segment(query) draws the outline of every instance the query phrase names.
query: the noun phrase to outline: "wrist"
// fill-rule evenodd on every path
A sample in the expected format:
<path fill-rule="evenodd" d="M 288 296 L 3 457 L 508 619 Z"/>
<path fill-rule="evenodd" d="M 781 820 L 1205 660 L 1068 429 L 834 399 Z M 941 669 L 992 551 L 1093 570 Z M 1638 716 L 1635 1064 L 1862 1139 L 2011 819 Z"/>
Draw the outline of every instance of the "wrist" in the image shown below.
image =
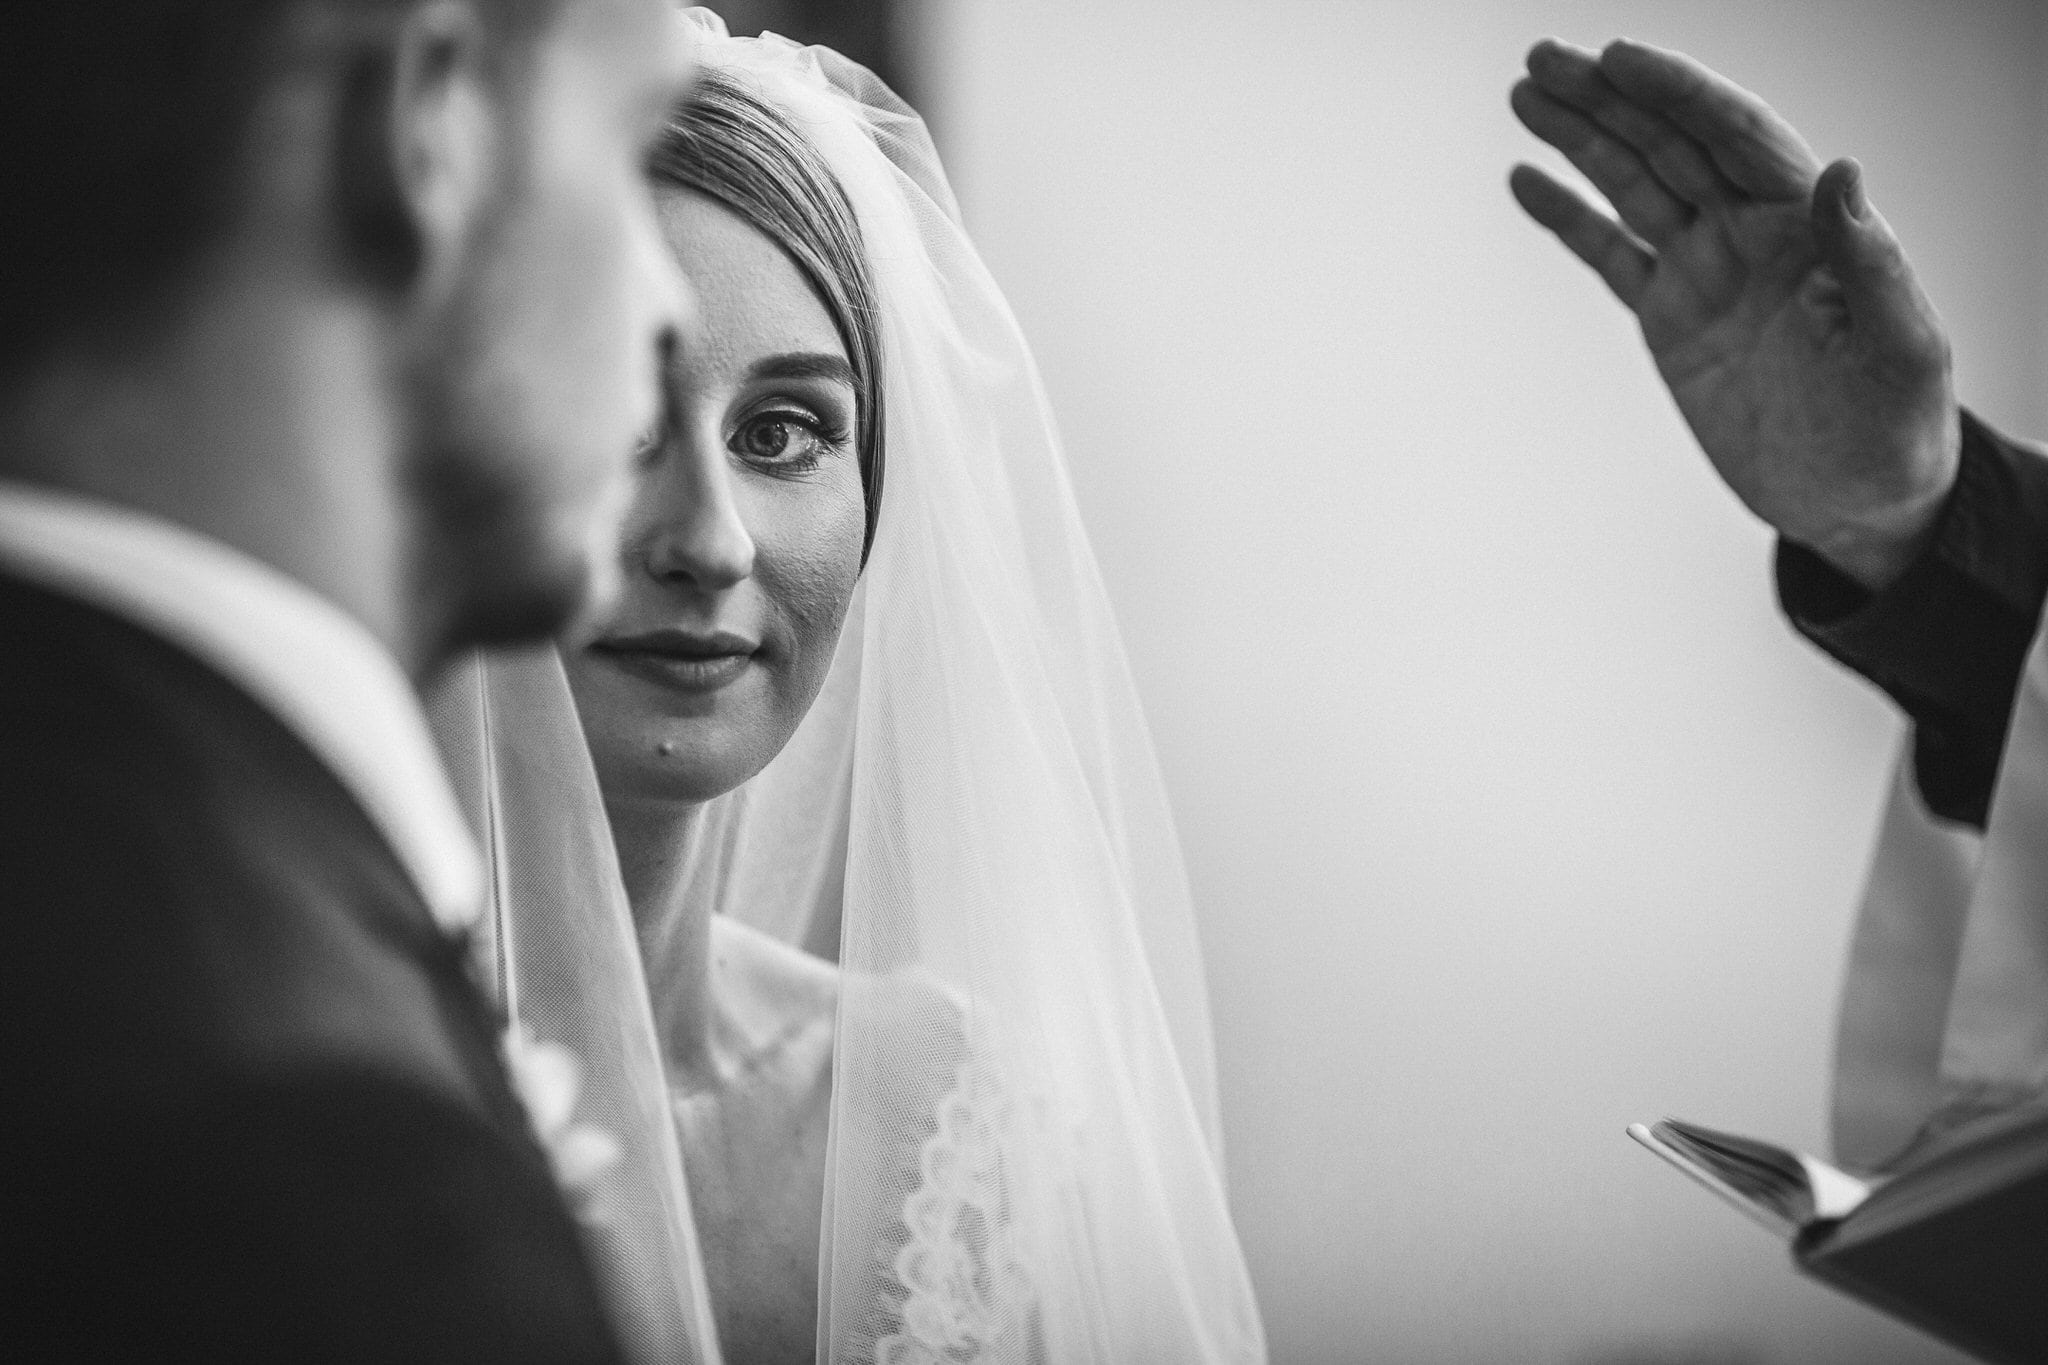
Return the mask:
<path fill-rule="evenodd" d="M 1881 519 L 1868 520 L 1801 543 L 1869 592 L 1880 593 L 1897 581 L 1924 555 L 1936 540 L 1947 497 L 1954 478 L 1925 500 L 1895 511 Z"/>
<path fill-rule="evenodd" d="M 1937 436 L 1905 466 L 1919 471 L 1915 489 L 1877 505 L 1843 513 L 1832 525 L 1809 537 L 1786 532 L 1870 592 L 1883 592 L 1908 571 L 1935 543 L 1960 473 L 1962 436 L 1960 413 L 1952 407 Z"/>

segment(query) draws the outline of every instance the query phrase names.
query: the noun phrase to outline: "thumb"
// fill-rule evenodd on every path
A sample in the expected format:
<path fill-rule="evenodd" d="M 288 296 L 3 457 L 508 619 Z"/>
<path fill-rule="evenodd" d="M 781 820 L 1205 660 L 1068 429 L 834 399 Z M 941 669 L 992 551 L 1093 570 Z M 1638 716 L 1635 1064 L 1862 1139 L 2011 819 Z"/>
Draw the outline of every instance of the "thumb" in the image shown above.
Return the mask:
<path fill-rule="evenodd" d="M 1945 344 L 1931 305 L 1922 294 L 1902 248 L 1886 221 L 1870 204 L 1864 189 L 1861 166 L 1851 157 L 1828 164 L 1815 184 L 1810 218 L 1821 257 L 1840 285 L 1853 329 L 1880 351 L 1909 355 L 1916 352 L 1939 353 Z"/>

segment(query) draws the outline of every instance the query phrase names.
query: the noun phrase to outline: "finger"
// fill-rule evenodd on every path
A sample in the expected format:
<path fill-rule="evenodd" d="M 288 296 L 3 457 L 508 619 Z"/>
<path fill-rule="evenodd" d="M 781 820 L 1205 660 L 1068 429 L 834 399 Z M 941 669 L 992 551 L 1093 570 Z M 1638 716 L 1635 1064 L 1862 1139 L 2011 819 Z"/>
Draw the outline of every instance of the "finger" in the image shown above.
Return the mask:
<path fill-rule="evenodd" d="M 1945 346 L 1938 318 L 1920 286 L 1893 231 L 1867 200 L 1858 163 L 1846 157 L 1827 166 L 1816 185 L 1810 214 L 1820 255 L 1839 285 L 1853 330 L 1871 343 L 1878 353 L 1901 363 L 1941 364 Z"/>
<path fill-rule="evenodd" d="M 1669 191 L 1632 148 L 1595 125 L 1587 116 L 1552 97 L 1527 78 L 1511 89 L 1510 103 L 1518 118 L 1531 132 L 1563 153 L 1610 202 L 1629 229 L 1655 247 L 1691 223 L 1695 211 Z"/>
<path fill-rule="evenodd" d="M 1805 198 L 1821 167 L 1817 157 L 1793 128 L 1760 98 L 1684 54 L 1618 39 L 1603 50 L 1598 61 L 1601 74 L 1626 98 L 1664 117 L 1699 141 L 1729 180 L 1748 193 L 1769 199 Z"/>
<path fill-rule="evenodd" d="M 1510 173 L 1510 188 L 1518 203 L 1533 219 L 1556 235 L 1572 253 L 1591 267 L 1622 303 L 1633 311 L 1655 269 L 1655 255 L 1630 236 L 1623 228 L 1585 202 L 1579 195 L 1535 167 L 1517 164 Z"/>
<path fill-rule="evenodd" d="M 1595 123 L 1631 147 L 1673 194 L 1690 205 L 1704 207 L 1733 201 L 1743 194 L 1719 169 L 1707 151 L 1695 139 L 1660 114 L 1640 106 L 1622 94 L 1600 72 L 1597 55 L 1551 38 L 1533 46 L 1526 61 L 1532 78 L 1549 95 L 1589 116 Z"/>

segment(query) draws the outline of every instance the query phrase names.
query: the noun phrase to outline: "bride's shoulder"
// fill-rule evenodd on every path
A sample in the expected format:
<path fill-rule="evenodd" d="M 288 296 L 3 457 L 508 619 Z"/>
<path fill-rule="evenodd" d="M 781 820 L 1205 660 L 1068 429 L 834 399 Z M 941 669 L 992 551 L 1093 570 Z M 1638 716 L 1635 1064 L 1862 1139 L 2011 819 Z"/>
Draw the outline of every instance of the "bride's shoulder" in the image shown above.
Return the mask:
<path fill-rule="evenodd" d="M 894 1059 L 886 1071 L 890 1088 L 929 1089 L 950 1079 L 964 1052 L 964 1007 L 959 994 L 922 971 L 850 972 L 738 920 L 722 915 L 713 918 L 712 949 L 720 1012 L 728 1026 L 752 1042 L 749 1051 L 780 1050 L 785 1061 L 810 1061 L 829 1069 L 842 1022 L 853 1031 L 859 1053 Z"/>
<path fill-rule="evenodd" d="M 712 917 L 711 943 L 714 973 L 721 996 L 783 1024 L 832 1018 L 837 1009 L 841 976 L 838 966 L 723 914 Z"/>
<path fill-rule="evenodd" d="M 837 966 L 725 915 L 713 916 L 711 944 L 714 993 L 721 1032 L 751 1068 L 773 1057 L 779 1071 L 828 1072 L 840 995 L 841 975 Z"/>
<path fill-rule="evenodd" d="M 844 1003 L 892 1039 L 910 1033 L 926 1035 L 948 1049 L 959 1044 L 965 1012 L 960 994 L 933 976 L 914 969 L 883 972 L 844 972 L 837 963 L 825 960 L 728 915 L 713 916 L 712 941 L 713 966 L 720 998 L 763 1024 L 782 1030 L 807 1023 L 832 1023 Z"/>

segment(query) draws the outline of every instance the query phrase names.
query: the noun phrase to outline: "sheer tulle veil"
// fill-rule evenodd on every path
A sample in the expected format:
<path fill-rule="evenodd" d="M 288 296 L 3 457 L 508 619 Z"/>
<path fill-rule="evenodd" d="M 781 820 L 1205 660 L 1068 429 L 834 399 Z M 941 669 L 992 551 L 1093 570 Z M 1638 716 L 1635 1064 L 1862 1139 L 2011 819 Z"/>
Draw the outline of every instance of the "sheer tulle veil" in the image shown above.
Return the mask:
<path fill-rule="evenodd" d="M 820 1270 L 819 1360 L 830 1362 L 1232 1362 L 1264 1359 L 1263 1333 L 1225 1199 L 1208 1014 L 1188 889 L 1162 783 L 1033 362 L 1008 307 L 968 240 L 924 124 L 869 73 L 828 50 L 733 37 L 706 11 L 689 11 L 701 62 L 732 74 L 789 117 L 826 159 L 853 203 L 881 305 L 888 474 L 875 541 L 826 688 L 787 749 L 756 778 L 707 809 L 691 851 L 691 901 L 837 959 L 841 968 Z M 717 1361 L 661 1058 L 667 924 L 632 922 L 558 659 L 542 650 L 469 662 L 435 697 L 435 719 L 487 847 L 494 905 L 483 956 L 525 1031 L 576 1050 L 587 1068 L 580 1118 L 611 1130 L 623 1153 L 588 1192 L 592 1238 L 635 1353 L 646 1359 Z"/>

